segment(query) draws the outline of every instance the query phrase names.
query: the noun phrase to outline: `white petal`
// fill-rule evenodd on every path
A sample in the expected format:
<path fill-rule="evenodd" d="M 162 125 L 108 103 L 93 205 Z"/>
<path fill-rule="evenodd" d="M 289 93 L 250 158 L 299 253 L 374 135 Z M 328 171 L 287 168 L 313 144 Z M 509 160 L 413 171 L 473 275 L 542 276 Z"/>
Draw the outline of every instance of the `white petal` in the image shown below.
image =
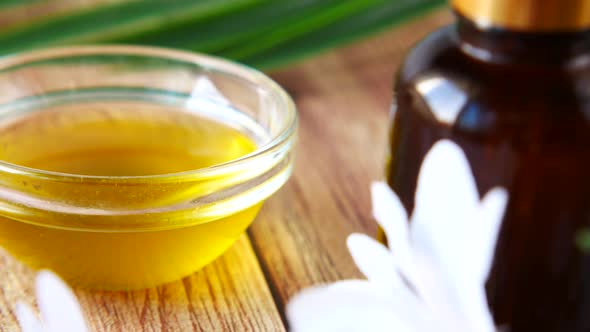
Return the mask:
<path fill-rule="evenodd" d="M 337 292 L 351 296 L 355 296 L 358 294 L 365 296 L 370 295 L 375 302 L 392 303 L 394 304 L 399 303 L 404 304 L 405 309 L 403 310 L 405 315 L 412 317 L 414 312 L 420 312 L 422 316 L 426 308 L 407 288 L 403 290 L 405 291 L 392 293 L 383 288 L 379 285 L 365 280 L 351 279 L 340 281 L 321 287 L 326 288 L 333 292 Z"/>
<path fill-rule="evenodd" d="M 373 215 L 386 234 L 390 250 L 393 254 L 400 270 L 406 278 L 412 279 L 412 260 L 411 249 L 409 241 L 409 230 L 408 219 L 406 211 L 398 197 L 385 182 L 373 182 L 371 186 L 372 202 Z"/>
<path fill-rule="evenodd" d="M 431 260 L 430 256 L 422 254 L 421 252 L 415 252 L 417 276 L 416 281 L 416 288 L 424 301 L 430 309 L 436 316 L 437 322 L 445 328 L 438 330 L 462 332 L 493 332 L 494 328 L 493 321 L 487 305 L 485 291 L 483 283 L 475 284 L 457 284 L 448 280 L 448 272 L 443 271 L 435 264 Z"/>
<path fill-rule="evenodd" d="M 374 217 L 383 229 L 389 241 L 394 246 L 403 246 L 407 247 L 408 239 L 408 217 L 406 211 L 398 197 L 385 182 L 373 182 L 371 185 L 372 207 Z"/>
<path fill-rule="evenodd" d="M 448 279 L 446 273 L 435 263 L 430 255 L 421 251 L 421 248 L 415 248 L 413 255 L 415 263 L 415 273 L 412 283 L 417 292 L 426 305 L 436 316 L 438 322 L 445 327 L 438 330 L 460 331 L 464 331 L 463 327 L 465 326 L 459 304 L 458 296 Z"/>
<path fill-rule="evenodd" d="M 494 329 L 485 298 L 484 286 L 497 236 L 497 230 L 502 214 L 506 198 L 504 191 L 495 191 L 480 205 L 485 210 L 491 209 L 491 213 L 483 213 L 480 208 L 477 190 L 468 162 L 460 148 L 449 141 L 441 141 L 434 146 L 425 159 L 421 169 L 416 198 L 416 206 L 410 229 L 414 251 L 414 257 L 423 257 L 422 261 L 429 261 L 439 275 L 437 280 L 427 278 L 435 273 L 420 272 L 418 280 L 420 293 L 433 306 L 446 317 L 455 317 L 451 324 L 469 326 L 474 331 L 493 331 Z M 420 262 L 419 266 L 423 271 L 424 264 Z"/>
<path fill-rule="evenodd" d="M 472 220 L 479 205 L 478 195 L 469 165 L 461 149 L 450 141 L 444 140 L 436 143 L 425 158 L 419 176 L 415 208 L 410 230 L 412 243 L 414 249 L 431 258 L 438 269 L 442 270 L 448 282 L 457 282 L 478 280 L 469 263 L 482 258 L 470 248 L 473 227 L 477 224 L 477 220 Z"/>
<path fill-rule="evenodd" d="M 362 332 L 369 331 L 373 332 L 390 331 L 409 332 L 432 331 L 424 327 L 431 327 L 430 322 L 424 312 L 420 310 L 411 311 L 399 301 L 395 302 L 392 298 L 383 297 L 381 289 L 375 285 L 364 281 L 346 281 L 333 286 L 312 288 L 305 290 L 291 300 L 287 307 L 287 315 L 291 332 Z"/>
<path fill-rule="evenodd" d="M 24 304 L 19 302 L 16 306 L 16 315 L 22 332 L 44 332 L 43 326 L 30 307 Z"/>
<path fill-rule="evenodd" d="M 441 140 L 434 144 L 430 151 L 426 154 L 419 173 L 416 196 L 416 208 L 420 205 L 430 207 L 436 207 L 443 211 L 449 208 L 461 208 L 466 205 L 475 206 L 479 201 L 479 196 L 470 166 L 462 149 L 450 140 Z"/>
<path fill-rule="evenodd" d="M 472 228 L 472 232 L 473 236 L 469 238 L 474 257 L 473 261 L 465 262 L 473 272 L 472 273 L 478 275 L 478 279 L 473 281 L 459 280 L 455 286 L 459 293 L 459 299 L 463 315 L 469 319 L 469 324 L 473 330 L 482 331 L 494 331 L 493 320 L 489 310 L 485 292 L 485 282 L 487 279 L 493 258 L 500 227 L 508 197 L 505 190 L 496 188 L 490 191 L 484 198 L 474 218 L 475 224 Z M 471 281 L 471 285 L 466 283 Z"/>
<path fill-rule="evenodd" d="M 465 225 L 466 231 L 469 235 L 458 241 L 468 253 L 464 255 L 463 268 L 458 268 L 449 271 L 454 273 L 453 278 L 459 287 L 466 283 L 476 285 L 483 285 L 487 279 L 493 258 L 498 235 L 508 196 L 504 189 L 497 188 L 490 191 L 483 199 L 478 209 L 474 210 L 473 214 Z"/>
<path fill-rule="evenodd" d="M 413 246 L 422 246 L 424 251 L 435 254 L 442 250 L 447 250 L 448 245 L 453 245 L 455 240 L 470 235 L 465 233 L 465 223 L 469 222 L 468 218 L 478 206 L 479 198 L 477 190 L 467 159 L 459 146 L 447 140 L 441 140 L 435 144 L 425 157 L 419 173 L 414 212 L 412 219 L 410 232 Z M 456 248 L 450 248 L 452 252 L 442 252 L 446 259 L 456 259 L 461 261 L 462 257 Z"/>
<path fill-rule="evenodd" d="M 49 331 L 54 332 L 61 332 L 65 331 L 74 332 L 83 332 L 87 330 L 83 314 L 75 296 L 62 280 L 53 273 L 48 271 L 41 271 L 38 275 L 36 281 L 36 290 L 40 312 L 43 320 Z"/>
<path fill-rule="evenodd" d="M 464 303 L 461 311 L 463 316 L 465 319 L 465 324 L 469 326 L 471 331 L 486 332 L 494 332 L 495 330 L 494 322 L 487 303 L 485 288 L 483 285 L 464 285 L 464 294 L 469 295 L 461 299 Z"/>
<path fill-rule="evenodd" d="M 350 252 L 357 266 L 370 281 L 380 285 L 389 289 L 407 288 L 398 271 L 397 265 L 391 253 L 384 246 L 373 239 L 363 234 L 351 234 L 346 241 Z"/>
<path fill-rule="evenodd" d="M 499 232 L 505 212 L 505 208 L 508 200 L 508 194 L 504 189 L 496 188 L 488 192 L 482 201 L 478 210 L 479 233 L 473 238 L 475 242 L 481 243 L 480 247 L 482 251 L 481 255 L 483 258 L 480 269 L 480 277 L 482 281 L 486 282 L 490 269 L 497 242 Z"/>
<path fill-rule="evenodd" d="M 445 277 L 449 282 L 449 286 L 457 300 L 457 310 L 466 320 L 473 330 L 480 331 L 493 331 L 493 321 L 488 308 L 484 287 L 493 257 L 498 232 L 507 198 L 506 192 L 501 189 L 493 189 L 482 201 L 480 209 L 475 210 L 469 221 L 464 227 L 469 236 L 457 238 L 455 250 L 467 252 L 463 255 L 463 261 L 459 262 L 451 259 L 445 259 L 445 255 L 439 256 L 441 264 L 448 264 L 443 266 Z M 447 253 L 452 252 L 447 249 Z"/>

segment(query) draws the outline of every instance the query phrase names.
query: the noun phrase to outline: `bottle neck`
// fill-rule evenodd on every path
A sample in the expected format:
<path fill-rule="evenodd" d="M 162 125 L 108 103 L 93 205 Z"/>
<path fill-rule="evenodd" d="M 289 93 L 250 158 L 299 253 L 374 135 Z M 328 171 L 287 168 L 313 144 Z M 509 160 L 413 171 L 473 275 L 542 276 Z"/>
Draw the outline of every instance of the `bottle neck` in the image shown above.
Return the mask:
<path fill-rule="evenodd" d="M 514 63 L 567 66 L 579 64 L 583 62 L 590 63 L 590 30 L 566 32 L 527 32 L 513 31 L 496 27 L 490 28 L 480 28 L 471 21 L 460 14 L 456 14 L 457 18 L 456 26 L 458 39 L 462 50 L 469 55 L 483 61 L 505 63 Z"/>

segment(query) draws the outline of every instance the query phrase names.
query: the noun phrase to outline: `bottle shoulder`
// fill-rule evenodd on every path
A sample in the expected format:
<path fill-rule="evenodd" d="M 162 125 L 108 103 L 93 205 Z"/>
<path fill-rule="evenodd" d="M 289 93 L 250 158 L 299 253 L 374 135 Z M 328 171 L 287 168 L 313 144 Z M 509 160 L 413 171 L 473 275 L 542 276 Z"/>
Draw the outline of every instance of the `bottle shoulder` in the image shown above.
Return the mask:
<path fill-rule="evenodd" d="M 406 56 L 398 72 L 397 83 L 401 84 L 414 81 L 422 77 L 430 75 L 437 75 L 453 77 L 474 85 L 484 84 L 499 88 L 506 87 L 506 79 L 510 78 L 510 82 L 531 83 L 520 88 L 530 87 L 536 90 L 545 85 L 566 87 L 580 81 L 586 81 L 590 76 L 590 47 L 576 55 L 569 52 L 558 52 L 553 48 L 561 48 L 548 43 L 544 49 L 536 49 L 532 52 L 521 52 L 527 46 L 524 40 L 520 46 L 508 47 L 502 44 L 518 44 L 518 40 L 512 39 L 504 41 L 495 39 L 496 47 L 481 48 L 460 40 L 456 25 L 448 25 L 437 30 L 428 35 L 411 49 Z M 519 54 L 502 53 L 505 48 L 520 49 Z M 590 35 L 586 41 L 590 43 Z"/>
<path fill-rule="evenodd" d="M 580 130 L 590 130 L 590 62 L 583 62 L 587 54 L 561 63 L 548 65 L 533 61 L 529 62 L 491 59 L 492 54 L 477 54 L 478 50 L 470 50 L 460 42 L 454 26 L 447 26 L 436 31 L 425 38 L 410 51 L 398 72 L 394 90 L 399 108 L 420 112 L 424 116 L 456 129 L 477 134 L 503 132 L 531 127 L 531 120 L 535 118 L 539 126 L 544 126 L 554 134 L 569 130 L 574 126 Z"/>

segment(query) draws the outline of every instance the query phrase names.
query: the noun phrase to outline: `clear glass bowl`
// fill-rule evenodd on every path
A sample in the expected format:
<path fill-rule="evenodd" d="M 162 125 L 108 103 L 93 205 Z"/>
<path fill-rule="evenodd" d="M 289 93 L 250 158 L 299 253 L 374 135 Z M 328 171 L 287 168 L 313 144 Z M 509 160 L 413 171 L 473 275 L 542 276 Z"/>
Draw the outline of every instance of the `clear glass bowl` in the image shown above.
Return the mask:
<path fill-rule="evenodd" d="M 231 246 L 250 224 L 264 201 L 282 186 L 291 174 L 297 118 L 295 107 L 289 96 L 271 79 L 259 72 L 231 62 L 207 56 L 157 48 L 121 46 L 87 46 L 43 50 L 0 58 L 0 126 L 24 115 L 50 111 L 56 107 L 75 107 L 82 118 L 87 104 L 101 102 L 136 103 L 171 106 L 187 112 L 198 111 L 230 125 L 254 140 L 257 146 L 255 151 L 231 161 L 199 169 L 160 175 L 124 176 L 103 176 L 71 174 L 30 168 L 0 159 L 0 245 L 17 258 L 33 268 L 47 268 L 55 271 L 71 283 L 97 289 L 140 289 L 175 280 L 192 273 L 213 260 Z M 0 148 L 9 151 L 11 146 L 0 141 Z"/>

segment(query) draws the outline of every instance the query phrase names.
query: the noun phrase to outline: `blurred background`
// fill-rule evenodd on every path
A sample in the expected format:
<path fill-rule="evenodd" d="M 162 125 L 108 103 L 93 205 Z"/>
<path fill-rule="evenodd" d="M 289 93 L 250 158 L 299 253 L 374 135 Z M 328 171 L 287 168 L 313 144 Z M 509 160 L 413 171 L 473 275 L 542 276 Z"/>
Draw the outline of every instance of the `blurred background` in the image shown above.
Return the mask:
<path fill-rule="evenodd" d="M 326 50 L 366 37 L 423 14 L 444 4 L 445 0 L 169 0 L 0 0 L 0 54 L 4 55 L 36 48 L 63 45 L 94 44 L 138 44 L 168 47 L 213 54 L 228 58 L 265 70 L 279 68 Z"/>

